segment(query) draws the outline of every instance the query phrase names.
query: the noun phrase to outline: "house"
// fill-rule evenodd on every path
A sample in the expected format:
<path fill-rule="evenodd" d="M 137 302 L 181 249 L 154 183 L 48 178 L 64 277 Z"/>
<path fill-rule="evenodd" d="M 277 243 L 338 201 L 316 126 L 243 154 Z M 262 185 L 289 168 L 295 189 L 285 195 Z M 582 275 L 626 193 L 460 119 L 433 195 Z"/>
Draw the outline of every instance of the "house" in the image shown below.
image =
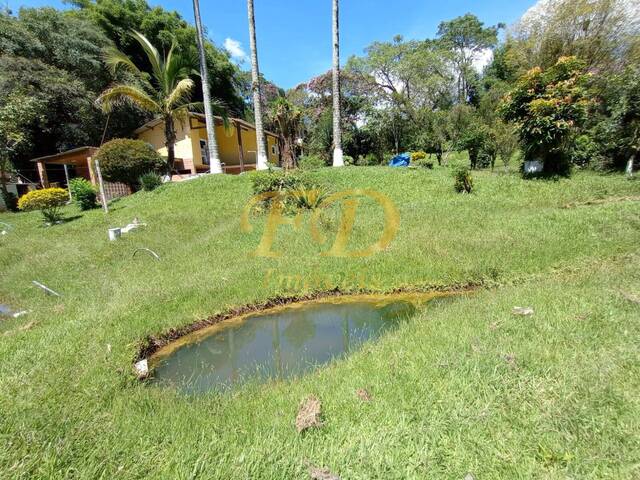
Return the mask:
<path fill-rule="evenodd" d="M 221 117 L 215 117 L 216 126 L 215 130 L 220 159 L 225 173 L 236 174 L 256 169 L 256 135 L 254 125 L 241 119 L 230 118 L 226 129 Z M 84 146 L 56 154 L 37 158 L 30 160 L 36 164 L 42 186 L 46 188 L 52 186 L 67 186 L 70 178 L 83 177 L 98 186 L 98 176 L 93 159 L 99 151 L 97 147 Z M 176 122 L 177 138 L 175 146 L 175 167 L 179 174 L 194 174 L 208 172 L 209 168 L 206 129 L 204 115 L 190 112 L 185 122 Z M 133 133 L 136 138 L 147 142 L 163 156 L 167 156 L 164 133 L 164 122 L 160 119 L 155 119 L 136 129 Z M 279 165 L 278 135 L 266 131 L 267 161 Z M 107 200 L 132 193 L 130 188 L 124 184 L 103 181 Z"/>
<path fill-rule="evenodd" d="M 221 117 L 215 117 L 215 132 L 220 160 L 225 173 L 239 173 L 256 168 L 256 153 L 257 147 L 255 126 L 248 122 L 235 118 L 229 118 L 226 129 Z M 209 171 L 206 127 L 204 115 L 197 113 L 189 113 L 188 118 L 183 122 L 176 122 L 177 139 L 175 144 L 176 170 L 180 173 L 194 174 Z M 167 156 L 164 133 L 164 122 L 160 119 L 154 119 L 134 131 L 135 137 L 150 144 L 163 156 Z M 268 162 L 279 165 L 278 135 L 265 131 Z"/>

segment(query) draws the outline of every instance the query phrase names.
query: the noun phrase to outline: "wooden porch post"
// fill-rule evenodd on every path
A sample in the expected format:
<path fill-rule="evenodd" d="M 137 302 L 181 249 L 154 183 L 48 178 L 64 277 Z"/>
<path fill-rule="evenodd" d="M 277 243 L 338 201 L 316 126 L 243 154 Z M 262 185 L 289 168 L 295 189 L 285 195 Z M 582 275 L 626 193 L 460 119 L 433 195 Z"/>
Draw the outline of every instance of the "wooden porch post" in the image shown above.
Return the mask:
<path fill-rule="evenodd" d="M 237 140 L 239 152 L 239 156 L 240 168 L 241 173 L 244 172 L 244 156 L 242 138 L 241 131 L 242 133 L 241 128 L 238 122 L 236 122 L 235 125 L 236 130 L 237 134 Z"/>
<path fill-rule="evenodd" d="M 49 188 L 49 184 L 48 177 L 46 169 L 46 164 L 43 162 L 37 162 L 37 168 L 42 186 L 44 187 L 42 188 Z"/>
<path fill-rule="evenodd" d="M 87 157 L 87 162 L 89 173 L 90 178 L 90 182 L 95 186 L 99 186 L 97 184 L 97 180 L 95 175 L 92 161 L 92 157 Z"/>

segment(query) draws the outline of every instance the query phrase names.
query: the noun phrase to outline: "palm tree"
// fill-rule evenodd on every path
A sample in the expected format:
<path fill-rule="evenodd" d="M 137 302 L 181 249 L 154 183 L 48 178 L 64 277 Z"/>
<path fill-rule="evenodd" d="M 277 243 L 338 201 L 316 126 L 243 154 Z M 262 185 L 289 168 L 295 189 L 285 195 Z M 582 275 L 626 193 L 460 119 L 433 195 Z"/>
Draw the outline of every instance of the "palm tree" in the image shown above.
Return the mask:
<path fill-rule="evenodd" d="M 96 102 L 106 113 L 122 104 L 130 104 L 162 118 L 165 126 L 165 143 L 168 152 L 167 165 L 167 173 L 170 174 L 173 170 L 175 158 L 176 122 L 185 121 L 190 110 L 201 109 L 202 104 L 190 102 L 194 82 L 189 76 L 198 73 L 195 69 L 196 60 L 175 51 L 175 42 L 165 57 L 161 57 L 158 51 L 146 37 L 138 32 L 134 31 L 130 34 L 142 47 L 151 66 L 151 72 L 143 72 L 125 54 L 114 48 L 107 50 L 103 60 L 114 73 L 120 68 L 127 70 L 133 77 L 131 81 L 110 87 L 99 96 Z"/>
<path fill-rule="evenodd" d="M 333 0 L 333 26 L 332 30 L 333 36 L 333 69 L 332 73 L 333 87 L 333 142 L 334 146 L 333 157 L 333 167 L 339 167 L 344 165 L 342 148 L 341 147 L 341 125 L 340 102 L 340 68 L 339 45 L 339 0 Z"/>
<path fill-rule="evenodd" d="M 211 99 L 209 87 L 208 75 L 204 45 L 204 39 L 201 19 L 199 5 L 199 0 L 193 0 L 194 15 L 196 27 L 196 35 L 199 54 L 201 79 L 203 96 L 208 148 L 210 167 L 210 173 L 215 174 L 222 173 L 222 169 L 218 151 L 217 142 L 215 134 L 215 125 L 211 103 Z"/>
<path fill-rule="evenodd" d="M 256 130 L 257 149 L 256 170 L 263 170 L 268 168 L 264 134 L 262 120 L 262 107 L 261 100 L 262 100 L 257 51 L 255 25 L 254 4 L 254 0 L 247 0 L 248 10 L 248 17 L 250 37 L 251 63 L 253 100 L 254 108 L 254 119 Z"/>

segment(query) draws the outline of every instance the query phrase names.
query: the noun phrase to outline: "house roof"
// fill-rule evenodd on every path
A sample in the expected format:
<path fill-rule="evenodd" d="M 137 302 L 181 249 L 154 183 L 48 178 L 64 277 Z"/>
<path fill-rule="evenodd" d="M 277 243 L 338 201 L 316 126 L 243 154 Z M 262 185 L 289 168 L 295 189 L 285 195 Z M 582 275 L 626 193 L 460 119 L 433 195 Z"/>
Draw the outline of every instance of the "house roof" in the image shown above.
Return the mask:
<path fill-rule="evenodd" d="M 148 122 L 136 129 L 133 133 L 138 134 L 143 132 L 148 129 L 152 129 L 163 122 L 162 118 L 158 117 Z M 237 118 L 233 117 L 229 117 L 229 121 L 234 124 L 238 124 L 243 126 L 247 128 L 255 130 L 255 125 L 242 119 Z M 205 122 L 205 116 L 202 114 L 194 112 L 190 112 L 188 116 L 194 117 L 203 122 Z M 219 124 L 222 124 L 223 120 L 221 116 L 214 116 L 214 120 Z M 272 132 L 265 130 L 265 134 L 278 138 L 278 135 Z"/>
<path fill-rule="evenodd" d="M 31 162 L 57 163 L 60 164 L 74 164 L 77 160 L 82 160 L 95 155 L 98 150 L 98 147 L 83 146 L 55 154 L 31 159 Z"/>

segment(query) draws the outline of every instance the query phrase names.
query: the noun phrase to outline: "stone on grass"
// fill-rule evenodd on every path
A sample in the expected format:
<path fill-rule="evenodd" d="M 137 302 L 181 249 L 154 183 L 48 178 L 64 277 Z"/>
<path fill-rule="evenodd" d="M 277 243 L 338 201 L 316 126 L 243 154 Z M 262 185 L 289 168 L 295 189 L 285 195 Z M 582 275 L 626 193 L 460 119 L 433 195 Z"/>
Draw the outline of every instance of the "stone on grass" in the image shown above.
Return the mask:
<path fill-rule="evenodd" d="M 512 313 L 516 315 L 527 316 L 533 315 L 534 311 L 532 307 L 519 307 L 517 306 L 513 308 Z"/>
<path fill-rule="evenodd" d="M 356 391 L 356 394 L 360 400 L 368 402 L 369 401 L 371 401 L 371 396 L 369 392 L 365 389 L 361 388 Z"/>
<path fill-rule="evenodd" d="M 311 428 L 323 426 L 320 418 L 321 414 L 321 403 L 315 396 L 311 395 L 304 400 L 301 404 L 295 421 L 296 428 L 299 433 Z"/>
<path fill-rule="evenodd" d="M 310 464 L 309 469 L 310 476 L 312 480 L 340 480 L 340 477 L 332 473 L 327 469 L 323 469 L 315 467 Z"/>
<path fill-rule="evenodd" d="M 475 480 L 475 476 L 471 473 L 469 472 L 464 476 L 464 480 Z"/>
<path fill-rule="evenodd" d="M 138 361 L 134 366 L 134 370 L 138 379 L 142 379 L 146 378 L 149 374 L 148 362 L 147 359 L 145 359 Z"/>

